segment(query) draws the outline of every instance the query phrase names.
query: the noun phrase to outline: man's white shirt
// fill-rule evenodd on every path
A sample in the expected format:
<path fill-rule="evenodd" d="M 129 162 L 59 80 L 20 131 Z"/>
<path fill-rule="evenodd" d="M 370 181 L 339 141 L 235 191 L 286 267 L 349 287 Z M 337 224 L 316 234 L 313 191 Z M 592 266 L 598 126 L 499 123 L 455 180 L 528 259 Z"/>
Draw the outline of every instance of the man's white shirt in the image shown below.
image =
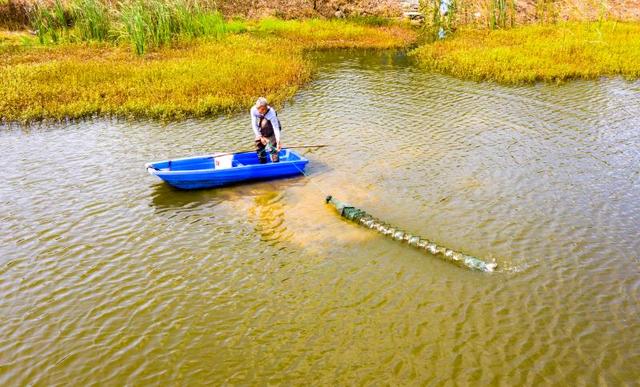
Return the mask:
<path fill-rule="evenodd" d="M 272 125 L 275 137 L 277 142 L 280 142 L 280 124 L 275 111 L 272 107 L 268 106 L 268 112 L 263 116 L 259 113 L 257 107 L 253 106 L 250 111 L 252 128 L 256 138 L 261 136 L 260 130 L 259 126 L 260 118 L 264 118 L 270 121 Z"/>

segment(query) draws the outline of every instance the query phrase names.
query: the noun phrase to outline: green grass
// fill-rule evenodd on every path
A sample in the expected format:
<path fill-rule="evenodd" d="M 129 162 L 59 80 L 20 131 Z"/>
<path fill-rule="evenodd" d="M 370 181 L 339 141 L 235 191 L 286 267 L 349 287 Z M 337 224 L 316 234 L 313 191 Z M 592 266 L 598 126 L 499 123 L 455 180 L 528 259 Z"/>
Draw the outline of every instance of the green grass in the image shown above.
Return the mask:
<path fill-rule="evenodd" d="M 37 38 L 27 32 L 23 31 L 14 31 L 0 30 L 0 54 L 2 53 L 2 49 L 8 47 L 29 47 L 34 46 L 37 42 Z"/>
<path fill-rule="evenodd" d="M 109 38 L 112 22 L 109 16 L 109 9 L 105 3 L 99 0 L 76 0 L 72 5 L 72 12 L 74 16 L 75 28 L 78 32 L 82 40 L 90 40 L 105 41 Z"/>
<path fill-rule="evenodd" d="M 19 43 L 26 35 L 18 37 L 8 33 L 0 36 L 10 36 L 12 43 L 0 44 L 0 116 L 2 120 L 27 122 L 44 119 L 58 120 L 94 116 L 145 117 L 167 119 L 210 116 L 248 108 L 258 96 L 264 95 L 277 105 L 291 97 L 312 75 L 312 66 L 304 57 L 305 50 L 341 47 L 361 47 L 378 48 L 401 47 L 413 41 L 415 34 L 410 30 L 399 27 L 377 28 L 342 21 L 334 22 L 316 20 L 289 22 L 270 20 L 249 26 L 249 31 L 241 34 L 227 33 L 219 39 L 211 39 L 209 35 L 175 40 L 171 44 L 153 48 L 141 56 L 130 50 L 128 40 L 119 45 L 95 42 L 90 44 L 82 42 L 51 45 L 23 45 Z M 79 32 L 72 28 L 68 33 L 72 37 Z M 240 31 L 247 29 L 241 20 L 239 26 Z M 143 37 L 141 42 L 154 42 Z M 132 35 L 137 23 L 132 23 Z M 233 26 L 233 21 L 224 24 Z"/>
<path fill-rule="evenodd" d="M 36 31 L 41 44 L 46 43 L 49 38 L 51 42 L 58 43 L 61 39 L 65 37 L 69 27 L 69 21 L 67 18 L 67 13 L 61 0 L 55 0 L 52 4 L 35 3 L 32 12 L 30 16 L 34 30 Z"/>
<path fill-rule="evenodd" d="M 147 51 L 170 45 L 178 41 L 182 42 L 203 37 L 219 39 L 228 34 L 235 34 L 252 30 L 257 33 L 280 36 L 306 44 L 313 44 L 322 41 L 322 47 L 385 46 L 395 46 L 398 39 L 407 37 L 407 29 L 387 18 L 375 17 L 357 17 L 347 20 L 306 19 L 286 21 L 274 18 L 248 23 L 242 20 L 226 20 L 215 8 L 215 2 L 203 0 L 52 0 L 48 2 L 38 3 L 31 11 L 32 28 L 36 31 L 42 44 L 55 44 L 81 41 L 96 42 L 129 43 L 135 53 L 142 55 Z"/>
<path fill-rule="evenodd" d="M 355 16 L 349 17 L 348 21 L 352 23 L 360 24 L 362 25 L 379 27 L 386 26 L 390 26 L 395 24 L 394 20 L 386 17 L 376 16 L 373 15 L 369 16 Z"/>
<path fill-rule="evenodd" d="M 488 80 L 508 84 L 532 83 L 537 81 L 560 82 L 572 79 L 592 79 L 604 76 L 614 76 L 619 75 L 629 79 L 640 79 L 640 23 L 609 22 L 598 23 L 575 22 L 553 25 L 531 25 L 505 30 L 494 31 L 471 29 L 461 29 L 451 38 L 424 45 L 411 52 L 422 67 L 458 77 L 480 81 Z"/>
<path fill-rule="evenodd" d="M 106 41 L 117 43 L 128 42 L 136 53 L 142 55 L 148 50 L 166 46 L 178 40 L 194 39 L 204 36 L 219 39 L 227 33 L 237 33 L 247 29 L 242 21 L 235 20 L 228 23 L 216 9 L 209 2 L 202 0 L 70 0 L 55 0 L 50 3 L 36 3 L 30 14 L 32 27 L 37 33 L 42 44 L 56 44 L 61 42 L 90 41 Z"/>

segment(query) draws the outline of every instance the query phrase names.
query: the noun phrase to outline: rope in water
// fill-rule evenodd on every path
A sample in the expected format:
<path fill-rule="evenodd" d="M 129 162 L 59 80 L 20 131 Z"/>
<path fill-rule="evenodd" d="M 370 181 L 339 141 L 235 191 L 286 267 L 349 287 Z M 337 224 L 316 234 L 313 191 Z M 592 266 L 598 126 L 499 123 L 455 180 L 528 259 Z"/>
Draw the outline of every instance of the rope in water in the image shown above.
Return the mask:
<path fill-rule="evenodd" d="M 307 182 L 308 180 L 312 185 L 316 191 L 317 191 L 322 195 L 327 195 L 323 191 L 304 170 L 299 168 L 295 163 L 292 163 L 293 166 L 307 178 Z M 289 149 L 291 148 L 286 148 Z"/>

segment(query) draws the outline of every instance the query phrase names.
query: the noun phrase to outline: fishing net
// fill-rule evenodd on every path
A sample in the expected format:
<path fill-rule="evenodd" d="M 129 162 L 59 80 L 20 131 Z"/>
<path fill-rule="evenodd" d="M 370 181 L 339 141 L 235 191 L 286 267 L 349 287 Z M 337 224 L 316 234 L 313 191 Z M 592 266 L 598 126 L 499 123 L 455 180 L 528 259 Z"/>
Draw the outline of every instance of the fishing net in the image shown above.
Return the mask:
<path fill-rule="evenodd" d="M 327 196 L 326 202 L 333 205 L 342 217 L 394 239 L 408 244 L 421 250 L 426 251 L 445 260 L 453 262 L 469 268 L 486 272 L 493 272 L 498 265 L 493 262 L 489 263 L 479 259 L 441 246 L 420 236 L 413 235 L 386 223 L 369 214 L 365 211 L 355 207 L 336 199 L 331 196 Z"/>

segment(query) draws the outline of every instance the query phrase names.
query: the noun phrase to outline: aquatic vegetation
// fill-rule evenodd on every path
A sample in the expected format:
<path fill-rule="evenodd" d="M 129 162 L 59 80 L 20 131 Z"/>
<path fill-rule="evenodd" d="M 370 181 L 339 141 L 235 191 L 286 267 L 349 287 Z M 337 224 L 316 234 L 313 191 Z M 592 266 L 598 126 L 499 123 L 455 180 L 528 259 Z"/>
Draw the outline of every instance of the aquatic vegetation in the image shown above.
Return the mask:
<path fill-rule="evenodd" d="M 446 33 L 450 33 L 457 23 L 458 9 L 458 3 L 461 1 L 451 0 L 423 0 L 420 7 L 422 11 L 426 16 L 425 25 L 425 29 L 427 33 L 427 38 L 434 40 Z"/>
<path fill-rule="evenodd" d="M 352 16 L 348 18 L 348 21 L 352 23 L 360 24 L 368 26 L 375 26 L 377 27 L 394 25 L 395 21 L 388 17 L 377 16 L 373 15 L 368 16 Z"/>
<path fill-rule="evenodd" d="M 461 29 L 449 39 L 423 45 L 411 53 L 423 68 L 478 81 L 486 80 L 509 84 L 528 83 L 539 81 L 558 82 L 577 78 L 592 79 L 604 76 L 620 75 L 629 79 L 636 79 L 640 77 L 640 23 L 608 22 L 572 22 L 554 25 L 532 25 L 504 30 L 495 30 Z"/>
<path fill-rule="evenodd" d="M 318 17 L 323 18 L 335 17 L 336 12 L 354 22 L 372 26 L 384 26 L 393 22 L 388 17 L 398 17 L 401 13 L 400 1 L 394 0 L 271 0 L 267 1 L 261 0 L 164 0 L 164 3 L 173 3 L 177 1 L 190 7 L 196 5 L 201 9 L 218 11 L 227 17 L 239 16 L 251 19 L 255 19 L 267 16 L 275 16 L 285 19 Z M 56 0 L 0 0 L 0 28 L 23 29 L 29 25 L 29 13 L 35 3 L 49 4 Z M 133 0 L 93 0 L 107 5 L 111 9 L 117 9 L 123 4 Z M 82 3 L 82 1 L 72 0 L 61 0 L 67 8 L 71 8 L 74 3 Z M 118 15 L 112 15 L 115 19 Z"/>
<path fill-rule="evenodd" d="M 41 46 L 36 47 L 26 38 L 0 39 L 0 116 L 4 121 L 77 118 L 95 115 L 107 115 L 162 118 L 166 119 L 211 115 L 238 110 L 249 106 L 257 95 L 264 95 L 277 104 L 291 97 L 300 85 L 309 80 L 312 72 L 310 64 L 302 57 L 306 49 L 363 47 L 370 48 L 387 48 L 405 46 L 417 37 L 413 31 L 400 25 L 370 26 L 379 22 L 362 17 L 356 21 L 311 19 L 286 21 L 274 19 L 249 22 L 239 19 L 226 19 L 204 1 L 176 0 L 125 0 L 115 3 L 105 0 L 53 0 L 53 3 L 39 3 L 32 18 Z M 133 54 L 125 52 L 128 45 L 133 46 Z"/>
<path fill-rule="evenodd" d="M 457 29 L 461 26 L 477 23 L 481 15 L 484 27 L 491 29 L 503 29 L 515 26 L 516 14 L 516 0 L 422 0 L 420 3 L 420 9 L 427 16 L 425 26 L 428 37 L 435 39 L 441 39 Z"/>
<path fill-rule="evenodd" d="M 329 22 L 307 21 L 315 26 L 325 26 L 316 34 L 308 33 L 303 21 L 294 24 L 301 33 L 278 31 L 274 28 L 239 34 L 226 34 L 221 40 L 202 37 L 178 41 L 169 46 L 159 46 L 141 56 L 130 51 L 126 45 L 69 43 L 34 47 L 14 46 L 0 47 L 0 117 L 6 121 L 28 121 L 42 119 L 80 118 L 94 115 L 177 119 L 188 117 L 207 116 L 245 109 L 253 103 L 256 95 L 265 95 L 276 104 L 282 103 L 293 95 L 312 75 L 312 66 L 304 57 L 304 50 L 331 47 L 359 47 L 384 48 L 405 46 L 414 36 L 412 31 L 403 32 L 401 27 L 379 29 L 360 25 L 352 26 L 347 22 Z M 290 28 L 292 24 L 270 21 L 271 25 L 284 25 Z M 148 42 L 145 37 L 140 44 Z"/>
<path fill-rule="evenodd" d="M 516 5 L 515 0 L 484 0 L 480 1 L 472 0 L 422 0 L 419 7 L 426 16 L 424 28 L 427 40 L 436 40 L 445 38 L 462 26 L 479 22 L 478 17 L 482 16 L 483 24 L 475 25 L 478 27 L 482 26 L 491 29 L 503 29 L 515 26 L 516 12 Z"/>

